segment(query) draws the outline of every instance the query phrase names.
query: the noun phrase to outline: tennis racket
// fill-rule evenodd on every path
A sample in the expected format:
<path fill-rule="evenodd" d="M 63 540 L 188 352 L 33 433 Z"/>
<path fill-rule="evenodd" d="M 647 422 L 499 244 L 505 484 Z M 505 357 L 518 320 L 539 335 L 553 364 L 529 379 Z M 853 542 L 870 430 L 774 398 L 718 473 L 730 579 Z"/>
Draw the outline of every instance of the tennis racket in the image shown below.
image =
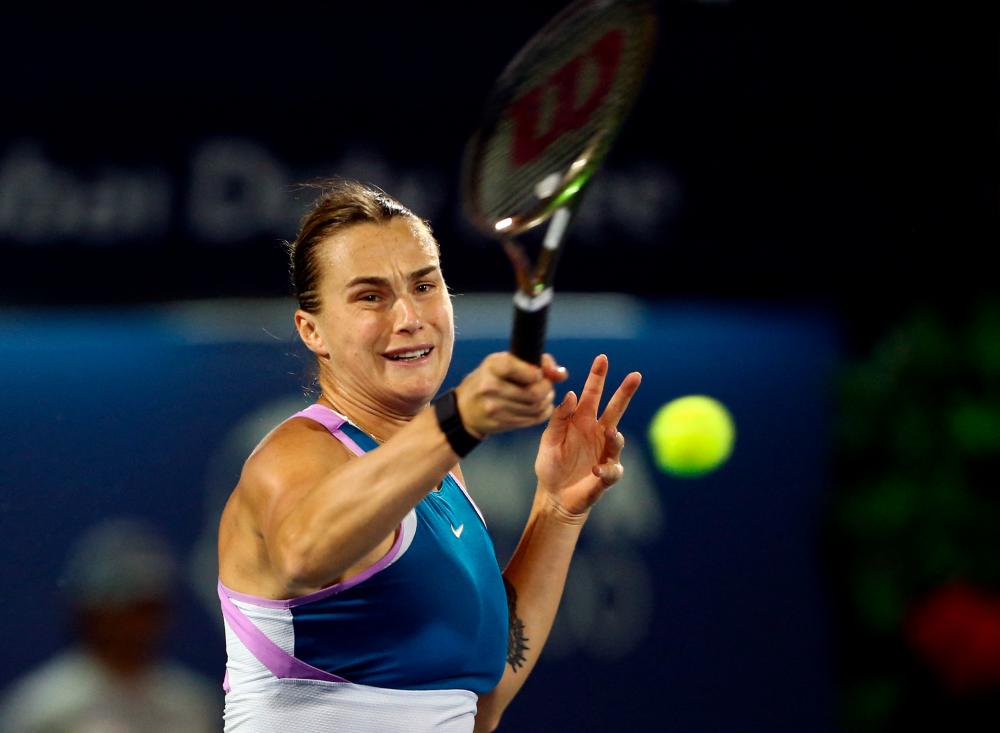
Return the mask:
<path fill-rule="evenodd" d="M 548 310 L 553 298 L 553 279 L 565 235 L 586 186 L 603 161 L 637 97 L 655 46 L 657 22 L 652 2 L 645 0 L 577 0 L 560 12 L 527 43 L 502 72 L 486 102 L 481 123 L 465 148 L 462 170 L 462 198 L 467 217 L 485 234 L 500 241 L 514 268 L 517 282 L 511 352 L 520 358 L 539 365 L 544 348 Z M 526 233 L 547 222 L 548 226 L 536 247 L 528 247 Z"/>

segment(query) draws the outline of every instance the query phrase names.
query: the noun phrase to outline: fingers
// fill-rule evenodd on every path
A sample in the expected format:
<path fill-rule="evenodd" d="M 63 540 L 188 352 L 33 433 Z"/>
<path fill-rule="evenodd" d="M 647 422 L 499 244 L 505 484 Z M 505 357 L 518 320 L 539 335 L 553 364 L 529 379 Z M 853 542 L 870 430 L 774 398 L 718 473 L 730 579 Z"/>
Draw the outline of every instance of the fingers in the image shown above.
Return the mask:
<path fill-rule="evenodd" d="M 501 380 L 497 380 L 486 392 L 490 396 L 506 402 L 510 402 L 518 405 L 531 406 L 544 402 L 552 405 L 556 393 L 552 385 L 548 380 L 544 379 L 528 385 L 522 386 Z"/>
<path fill-rule="evenodd" d="M 620 460 L 625 441 L 623 434 L 614 428 L 605 428 L 605 445 L 603 462 L 593 467 L 592 472 L 601 480 L 603 488 L 607 488 L 620 480 L 624 472 L 624 467 Z"/>
<path fill-rule="evenodd" d="M 568 419 L 572 417 L 578 405 L 578 399 L 576 393 L 571 390 L 565 395 L 560 407 L 565 413 L 561 415 L 564 419 Z"/>
<path fill-rule="evenodd" d="M 604 459 L 612 461 L 619 462 L 625 443 L 625 439 L 623 434 L 614 427 L 607 427 L 605 430 L 605 438 Z"/>
<path fill-rule="evenodd" d="M 549 418 L 553 412 L 555 393 L 550 383 L 544 381 L 528 387 L 519 388 L 514 385 L 502 382 L 482 384 L 477 394 L 478 407 L 484 417 L 502 429 L 509 427 L 521 427 L 535 424 Z"/>
<path fill-rule="evenodd" d="M 496 379 L 489 387 L 488 394 L 498 400 L 530 408 L 535 408 L 543 404 L 551 406 L 556 395 L 552 383 L 564 381 L 567 377 L 566 368 L 557 365 L 552 355 L 544 354 L 541 368 L 504 352 L 492 355 L 486 359 L 490 371 Z M 518 409 L 517 414 L 537 414 L 537 409 L 524 410 Z"/>
<path fill-rule="evenodd" d="M 541 367 L 542 367 L 544 377 L 553 383 L 559 383 L 568 379 L 568 372 L 565 367 L 558 365 L 552 354 L 543 354 Z"/>
<path fill-rule="evenodd" d="M 537 365 L 522 360 L 505 351 L 489 355 L 483 363 L 493 375 L 501 379 L 520 385 L 530 385 L 544 378 L 543 369 Z"/>
<path fill-rule="evenodd" d="M 569 428 L 577 403 L 577 399 L 576 394 L 572 391 L 567 392 L 559 406 L 555 408 L 545 432 L 542 439 L 556 444 L 562 443 Z"/>
<path fill-rule="evenodd" d="M 596 418 L 598 409 L 603 391 L 605 379 L 608 368 L 608 360 L 606 355 L 600 354 L 595 358 L 582 391 L 577 411 Z"/>
<path fill-rule="evenodd" d="M 624 472 L 624 468 L 622 464 L 618 462 L 610 462 L 610 461 L 594 467 L 593 472 L 602 482 L 605 488 L 609 487 L 619 481 L 622 477 Z"/>
<path fill-rule="evenodd" d="M 513 398 L 497 394 L 484 397 L 483 402 L 483 409 L 485 414 L 494 420 L 501 421 L 508 417 L 533 419 L 540 421 L 549 417 L 554 412 L 554 392 L 550 391 L 541 398 L 533 400 L 522 399 L 520 395 Z"/>
<path fill-rule="evenodd" d="M 469 427 L 486 434 L 537 424 L 553 416 L 555 424 L 562 423 L 576 415 L 593 420 L 597 419 L 609 366 L 607 355 L 601 354 L 596 357 L 578 399 L 576 393 L 568 393 L 557 411 L 553 404 L 554 396 L 553 384 L 564 382 L 569 374 L 550 354 L 543 354 L 541 366 L 521 360 L 506 351 L 487 356 L 478 369 L 469 375 L 460 387 L 459 398 L 463 416 L 469 414 Z M 612 430 L 606 445 L 607 459 L 616 462 L 621 449 L 616 444 L 617 425 L 641 383 L 641 375 L 636 371 L 626 376 L 608 403 L 598 422 Z M 564 435 L 568 426 L 562 424 L 561 430 Z"/>
<path fill-rule="evenodd" d="M 553 383 L 558 383 L 564 381 L 568 378 L 568 372 L 565 367 L 559 365 L 551 354 L 543 354 L 541 366 L 524 361 L 505 352 L 492 355 L 487 358 L 498 377 L 520 384 L 530 384 L 540 379 L 546 379 Z"/>
<path fill-rule="evenodd" d="M 456 390 L 463 421 L 474 433 L 486 435 L 537 424 L 546 420 L 553 414 L 555 393 L 552 380 L 546 377 L 546 372 L 561 380 L 565 378 L 551 356 L 546 360 L 544 368 L 521 360 L 508 353 L 504 352 L 489 355 L 479 367 L 467 376 Z"/>
<path fill-rule="evenodd" d="M 638 372 L 632 372 L 626 376 L 606 407 L 600 419 L 601 423 L 610 427 L 615 428 L 624 414 L 632 398 L 640 386 L 642 375 Z"/>

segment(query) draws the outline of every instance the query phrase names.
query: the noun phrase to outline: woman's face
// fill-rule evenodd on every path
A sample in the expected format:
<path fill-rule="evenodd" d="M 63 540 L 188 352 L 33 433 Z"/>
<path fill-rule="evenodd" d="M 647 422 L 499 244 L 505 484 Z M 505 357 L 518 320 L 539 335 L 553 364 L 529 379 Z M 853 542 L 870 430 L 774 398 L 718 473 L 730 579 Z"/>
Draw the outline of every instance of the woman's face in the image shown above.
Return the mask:
<path fill-rule="evenodd" d="M 319 286 L 322 308 L 314 317 L 329 359 L 322 360 L 324 388 L 353 402 L 362 401 L 375 408 L 401 414 L 414 414 L 436 394 L 446 375 L 451 360 L 454 338 L 453 309 L 440 269 L 437 247 L 423 226 L 400 216 L 382 224 L 364 223 L 351 226 L 323 242 L 319 254 L 321 269 Z"/>

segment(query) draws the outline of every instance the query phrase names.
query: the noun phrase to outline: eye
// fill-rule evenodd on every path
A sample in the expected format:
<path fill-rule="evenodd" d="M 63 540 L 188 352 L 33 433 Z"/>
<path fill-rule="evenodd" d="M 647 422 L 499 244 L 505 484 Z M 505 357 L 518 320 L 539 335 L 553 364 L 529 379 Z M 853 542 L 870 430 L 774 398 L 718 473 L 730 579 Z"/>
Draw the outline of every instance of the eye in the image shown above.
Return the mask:
<path fill-rule="evenodd" d="M 426 282 L 422 282 L 424 283 L 419 283 L 416 287 L 417 292 L 422 293 L 428 293 L 432 291 L 435 287 L 434 283 Z"/>
<path fill-rule="evenodd" d="M 372 303 L 376 303 L 381 301 L 381 296 L 377 293 L 371 292 L 360 294 L 358 299 L 363 302 Z"/>

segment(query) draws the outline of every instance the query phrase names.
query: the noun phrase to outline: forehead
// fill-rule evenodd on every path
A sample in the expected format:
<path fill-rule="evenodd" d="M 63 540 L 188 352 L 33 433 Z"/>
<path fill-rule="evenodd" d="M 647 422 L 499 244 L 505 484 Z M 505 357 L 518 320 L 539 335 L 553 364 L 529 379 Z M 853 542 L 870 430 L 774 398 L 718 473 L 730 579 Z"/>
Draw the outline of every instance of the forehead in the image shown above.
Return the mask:
<path fill-rule="evenodd" d="M 437 246 L 427 230 L 422 226 L 403 217 L 396 217 L 385 223 L 379 224 L 367 222 L 354 225 L 323 241 L 321 255 L 324 276 L 335 286 L 361 276 L 377 276 L 389 278 L 398 273 L 406 274 L 426 266 L 439 264 Z"/>

